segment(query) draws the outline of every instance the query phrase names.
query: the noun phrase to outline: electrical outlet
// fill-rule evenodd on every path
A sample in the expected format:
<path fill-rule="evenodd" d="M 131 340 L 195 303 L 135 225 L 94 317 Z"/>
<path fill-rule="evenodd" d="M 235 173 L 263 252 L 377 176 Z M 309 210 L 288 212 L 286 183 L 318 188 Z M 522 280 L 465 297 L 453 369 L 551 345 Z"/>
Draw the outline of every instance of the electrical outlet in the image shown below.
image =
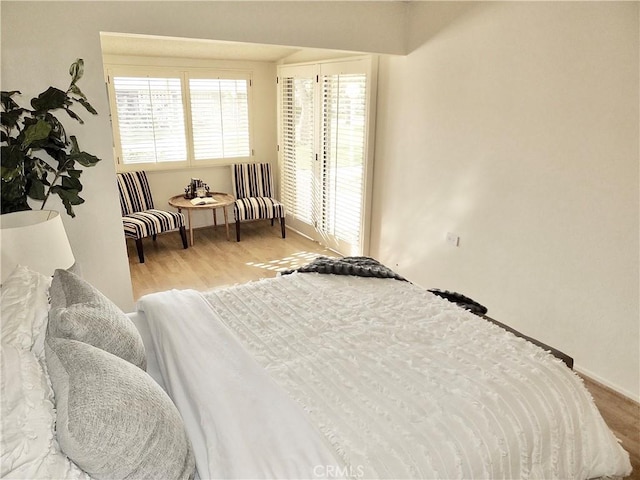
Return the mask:
<path fill-rule="evenodd" d="M 449 232 L 447 232 L 446 237 L 446 242 L 450 245 L 455 247 L 459 247 L 460 238 L 459 236 L 453 233 Z"/>

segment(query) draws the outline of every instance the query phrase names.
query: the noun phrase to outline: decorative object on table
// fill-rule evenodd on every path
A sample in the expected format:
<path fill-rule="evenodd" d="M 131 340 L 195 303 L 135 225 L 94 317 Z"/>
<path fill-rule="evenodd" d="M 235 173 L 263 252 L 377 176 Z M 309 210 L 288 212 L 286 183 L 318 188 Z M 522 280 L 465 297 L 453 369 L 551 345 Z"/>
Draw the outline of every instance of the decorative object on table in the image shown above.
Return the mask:
<path fill-rule="evenodd" d="M 125 237 L 134 238 L 140 263 L 144 263 L 144 257 L 142 239 L 150 235 L 155 242 L 157 234 L 179 229 L 184 249 L 188 248 L 184 214 L 155 209 L 153 200 L 146 175 L 144 171 L 130 172 L 117 174 L 117 178 Z"/>
<path fill-rule="evenodd" d="M 190 203 L 193 205 L 211 205 L 219 203 L 213 196 L 197 196 L 197 197 L 190 199 Z"/>
<path fill-rule="evenodd" d="M 50 195 L 55 194 L 59 196 L 68 214 L 74 218 L 73 206 L 85 202 L 79 195 L 83 188 L 79 178 L 82 172 L 79 166 L 88 167 L 94 166 L 100 159 L 93 155 L 81 150 L 75 135 L 67 136 L 63 125 L 53 112 L 62 109 L 73 119 L 82 124 L 83 120 L 70 108 L 78 103 L 93 115 L 98 114 L 77 85 L 83 74 L 84 64 L 83 59 L 77 59 L 70 67 L 71 83 L 65 92 L 52 86 L 30 101 L 32 109 L 20 107 L 13 98 L 20 91 L 1 91 L 2 112 L 1 117 L 1 145 L 2 169 L 1 212 L 6 213 L 31 209 L 27 199 L 41 201 L 41 210 L 45 205 Z"/>
<path fill-rule="evenodd" d="M 56 269 L 67 269 L 73 266 L 75 261 L 59 212 L 47 210 L 33 210 L 8 213 L 0 216 L 0 241 L 1 245 L 0 282 L 4 281 L 17 265 L 21 265 L 50 277 Z"/>
<path fill-rule="evenodd" d="M 274 190 L 270 163 L 265 163 L 251 164 L 232 164 L 232 175 L 236 198 L 234 209 L 237 242 L 240 242 L 240 221 L 245 220 L 270 219 L 273 227 L 275 217 L 280 219 L 282 238 L 285 238 L 285 209 L 283 204 L 273 198 Z"/>
<path fill-rule="evenodd" d="M 185 198 L 187 199 L 202 198 L 211 196 L 210 187 L 200 179 L 196 178 L 191 178 L 190 182 L 185 189 Z"/>

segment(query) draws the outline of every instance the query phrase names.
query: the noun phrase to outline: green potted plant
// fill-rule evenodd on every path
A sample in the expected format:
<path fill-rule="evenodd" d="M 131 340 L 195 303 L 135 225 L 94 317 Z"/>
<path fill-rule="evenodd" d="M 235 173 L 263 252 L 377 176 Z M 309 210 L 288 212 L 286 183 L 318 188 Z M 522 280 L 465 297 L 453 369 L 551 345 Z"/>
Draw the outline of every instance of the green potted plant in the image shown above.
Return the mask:
<path fill-rule="evenodd" d="M 51 194 L 59 196 L 68 214 L 74 218 L 73 206 L 85 202 L 79 195 L 83 188 L 80 178 L 82 172 L 81 167 L 93 167 L 100 159 L 93 155 L 81 150 L 75 135 L 67 136 L 62 122 L 53 114 L 63 109 L 73 120 L 84 123 L 80 116 L 72 110 L 73 106 L 79 104 L 91 114 L 98 114 L 77 85 L 83 74 L 84 64 L 83 59 L 77 59 L 70 67 L 71 82 L 66 92 L 52 86 L 30 101 L 31 109 L 22 107 L 13 99 L 20 91 L 2 91 L 0 100 L 2 109 L 0 134 L 1 156 L 1 214 L 31 209 L 27 198 L 42 202 L 40 209 L 43 209 Z"/>

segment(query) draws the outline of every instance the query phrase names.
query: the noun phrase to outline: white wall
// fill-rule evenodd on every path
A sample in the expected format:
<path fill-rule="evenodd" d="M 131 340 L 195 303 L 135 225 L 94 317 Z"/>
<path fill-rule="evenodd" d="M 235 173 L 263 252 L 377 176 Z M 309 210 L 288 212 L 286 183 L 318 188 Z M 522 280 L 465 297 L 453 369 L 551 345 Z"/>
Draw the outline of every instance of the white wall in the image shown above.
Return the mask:
<path fill-rule="evenodd" d="M 26 101 L 50 85 L 67 86 L 67 68 L 77 57 L 85 59 L 86 72 L 80 86 L 101 115 L 87 120 L 84 127 L 70 129 L 71 133 L 77 133 L 82 148 L 103 158 L 102 162 L 83 174 L 85 204 L 77 208 L 77 218 L 64 220 L 73 250 L 86 278 L 124 309 L 130 311 L 133 307 L 130 278 L 116 192 L 108 103 L 103 78 L 100 42 L 100 31 L 304 46 L 309 47 L 400 53 L 404 51 L 403 31 L 405 7 L 398 2 L 214 2 L 19 2 L 1 1 L 1 80 L 3 90 L 20 89 Z M 173 189 L 174 180 L 182 184 L 184 179 L 158 175 L 154 183 L 166 183 L 166 190 Z"/>
<path fill-rule="evenodd" d="M 28 98 L 50 84 L 67 85 L 66 67 L 77 57 L 85 58 L 87 74 L 80 85 L 101 114 L 76 131 L 83 147 L 105 160 L 84 174 L 86 204 L 78 208 L 78 218 L 65 221 L 73 248 L 87 278 L 125 309 L 131 309 L 131 289 L 117 202 L 106 93 L 102 79 L 99 31 L 241 41 L 410 55 L 380 60 L 374 199 L 372 253 L 419 284 L 460 290 L 489 306 L 492 315 L 575 356 L 578 367 L 633 397 L 640 398 L 638 341 L 639 337 L 638 50 L 638 4 L 606 2 L 448 2 L 74 2 L 1 2 L 1 77 L 3 90 L 20 88 Z M 443 240 L 447 230 L 461 235 L 460 248 L 448 247 Z"/>
<path fill-rule="evenodd" d="M 577 367 L 634 398 L 640 399 L 639 316 L 639 124 L 638 3 L 599 2 L 542 2 L 448 3 L 429 2 L 409 4 L 409 56 L 387 57 L 380 62 L 372 248 L 372 254 L 422 286 L 458 290 L 487 305 L 491 316 L 574 356 Z M 459 248 L 445 244 L 446 231 L 461 236 Z"/>

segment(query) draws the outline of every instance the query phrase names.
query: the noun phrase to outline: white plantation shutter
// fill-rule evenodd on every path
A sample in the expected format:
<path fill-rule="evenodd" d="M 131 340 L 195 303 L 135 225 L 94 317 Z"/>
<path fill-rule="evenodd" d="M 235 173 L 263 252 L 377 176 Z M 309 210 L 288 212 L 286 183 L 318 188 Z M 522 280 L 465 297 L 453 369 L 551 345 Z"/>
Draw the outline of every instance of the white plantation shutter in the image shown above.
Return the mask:
<path fill-rule="evenodd" d="M 107 70 L 107 85 L 113 117 L 114 147 L 118 171 L 158 169 L 210 165 L 249 161 L 252 155 L 251 136 L 251 110 L 250 105 L 251 75 L 245 72 L 221 71 L 192 68 L 109 66 Z"/>
<path fill-rule="evenodd" d="M 281 170 L 281 198 L 291 219 L 288 223 L 295 229 L 346 255 L 360 255 L 366 251 L 367 211 L 367 174 L 369 103 L 372 96 L 370 83 L 371 59 L 331 62 L 313 65 L 279 67 L 279 150 Z"/>
<path fill-rule="evenodd" d="M 314 169 L 315 148 L 314 141 L 314 123 L 315 113 L 314 109 L 315 75 L 308 77 L 280 77 L 280 84 L 281 92 L 280 115 L 281 142 L 280 149 L 282 164 L 282 191 L 281 200 L 286 205 L 288 213 L 297 219 L 308 224 L 314 224 L 313 206 L 314 188 L 316 181 Z"/>
<path fill-rule="evenodd" d="M 123 163 L 127 164 L 186 161 L 187 156 L 181 82 L 179 78 L 119 77 L 114 77 L 113 81 L 119 131 L 119 137 Z"/>
<path fill-rule="evenodd" d="M 354 251 L 359 251 L 361 244 L 361 223 L 364 189 L 364 182 L 367 87 L 367 75 L 363 74 L 335 74 L 322 76 L 322 95 L 323 109 L 322 136 L 323 180 L 325 185 L 323 189 L 322 214 L 321 228 L 325 232 L 350 245 Z"/>
<path fill-rule="evenodd" d="M 250 156 L 248 95 L 248 79 L 199 79 L 190 78 L 189 84 L 194 153 L 195 160 L 246 157 Z"/>

